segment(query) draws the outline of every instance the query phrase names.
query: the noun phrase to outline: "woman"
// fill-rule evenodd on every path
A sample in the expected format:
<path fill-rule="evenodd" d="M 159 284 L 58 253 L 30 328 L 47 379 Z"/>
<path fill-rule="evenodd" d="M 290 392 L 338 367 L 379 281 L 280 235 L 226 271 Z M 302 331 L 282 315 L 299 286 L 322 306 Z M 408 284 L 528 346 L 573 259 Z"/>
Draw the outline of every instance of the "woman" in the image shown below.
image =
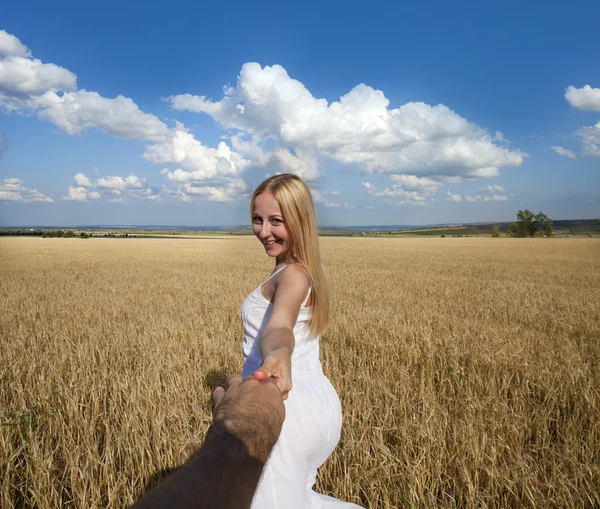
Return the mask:
<path fill-rule="evenodd" d="M 241 312 L 244 329 L 243 351 L 244 355 L 243 377 L 251 375 L 260 380 L 274 376 L 285 401 L 286 416 L 280 437 L 266 464 L 252 504 L 253 509 L 337 508 L 342 509 L 358 508 L 355 504 L 345 503 L 313 491 L 317 470 L 329 456 L 339 440 L 342 419 L 340 402 L 335 390 L 323 373 L 319 357 L 319 338 L 328 323 L 328 294 L 320 259 L 315 213 L 310 193 L 305 183 L 296 175 L 282 174 L 267 179 L 255 191 L 251 202 L 252 230 L 276 264 L 270 278 L 253 291 L 243 302 Z"/>

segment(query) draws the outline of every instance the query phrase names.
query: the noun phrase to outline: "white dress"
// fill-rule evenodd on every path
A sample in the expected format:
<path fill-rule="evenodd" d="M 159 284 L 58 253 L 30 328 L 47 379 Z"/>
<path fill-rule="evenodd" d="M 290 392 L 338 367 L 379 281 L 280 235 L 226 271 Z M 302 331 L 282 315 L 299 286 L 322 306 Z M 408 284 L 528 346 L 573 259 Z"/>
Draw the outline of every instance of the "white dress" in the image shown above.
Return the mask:
<path fill-rule="evenodd" d="M 317 493 L 312 489 L 316 481 L 317 470 L 331 454 L 339 441 L 342 421 L 341 406 L 336 391 L 323 373 L 319 355 L 319 336 L 311 336 L 308 328 L 309 308 L 305 307 L 308 295 L 301 308 L 293 331 L 295 342 L 292 358 L 292 388 L 285 403 L 286 415 L 281 434 L 265 466 L 252 503 L 252 509 L 362 509 L 354 504 L 340 501 L 328 496 Z M 241 316 L 244 328 L 243 351 L 244 358 L 243 377 L 250 375 L 262 364 L 259 347 L 259 338 L 271 315 L 272 303 L 266 300 L 260 292 L 261 284 L 244 301 L 241 308 Z M 276 270 L 269 279 L 286 267 Z"/>

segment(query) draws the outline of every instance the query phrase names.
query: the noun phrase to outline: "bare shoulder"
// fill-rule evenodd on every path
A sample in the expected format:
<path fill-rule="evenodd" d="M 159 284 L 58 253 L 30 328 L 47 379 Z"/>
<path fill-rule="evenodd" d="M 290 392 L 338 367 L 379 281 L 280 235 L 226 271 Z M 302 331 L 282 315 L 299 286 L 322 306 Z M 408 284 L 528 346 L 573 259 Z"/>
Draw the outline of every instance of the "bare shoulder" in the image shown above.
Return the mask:
<path fill-rule="evenodd" d="M 306 270 L 300 264 L 290 264 L 278 274 L 276 285 L 278 289 L 286 289 L 286 292 L 292 289 L 302 295 L 306 295 L 310 284 L 310 278 Z"/>

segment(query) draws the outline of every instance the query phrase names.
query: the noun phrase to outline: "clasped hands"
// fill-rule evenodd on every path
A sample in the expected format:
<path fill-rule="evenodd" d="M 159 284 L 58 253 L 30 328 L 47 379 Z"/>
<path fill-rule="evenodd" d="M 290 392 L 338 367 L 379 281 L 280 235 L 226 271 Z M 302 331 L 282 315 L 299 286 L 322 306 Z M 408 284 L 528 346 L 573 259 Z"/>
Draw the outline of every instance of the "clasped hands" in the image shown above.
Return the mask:
<path fill-rule="evenodd" d="M 289 392 L 292 388 L 291 365 L 291 353 L 288 348 L 282 347 L 271 351 L 264 359 L 262 364 L 252 375 L 256 380 L 263 381 L 271 377 L 275 380 L 280 391 L 283 400 L 287 400 Z"/>

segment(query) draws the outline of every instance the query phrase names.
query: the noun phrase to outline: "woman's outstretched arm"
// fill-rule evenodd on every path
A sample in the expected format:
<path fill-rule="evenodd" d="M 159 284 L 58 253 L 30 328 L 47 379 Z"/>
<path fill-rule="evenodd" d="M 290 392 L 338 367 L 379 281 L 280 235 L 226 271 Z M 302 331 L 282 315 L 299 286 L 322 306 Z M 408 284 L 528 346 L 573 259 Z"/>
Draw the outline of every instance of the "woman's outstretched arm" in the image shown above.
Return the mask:
<path fill-rule="evenodd" d="M 270 377 L 275 378 L 284 400 L 288 394 L 292 387 L 291 370 L 291 357 L 294 347 L 293 329 L 298 317 L 300 309 L 309 289 L 309 278 L 305 270 L 296 265 L 290 265 L 280 272 L 273 297 L 273 308 L 270 318 L 261 335 L 259 342 L 261 356 L 263 363 L 253 375 L 258 381 Z"/>

